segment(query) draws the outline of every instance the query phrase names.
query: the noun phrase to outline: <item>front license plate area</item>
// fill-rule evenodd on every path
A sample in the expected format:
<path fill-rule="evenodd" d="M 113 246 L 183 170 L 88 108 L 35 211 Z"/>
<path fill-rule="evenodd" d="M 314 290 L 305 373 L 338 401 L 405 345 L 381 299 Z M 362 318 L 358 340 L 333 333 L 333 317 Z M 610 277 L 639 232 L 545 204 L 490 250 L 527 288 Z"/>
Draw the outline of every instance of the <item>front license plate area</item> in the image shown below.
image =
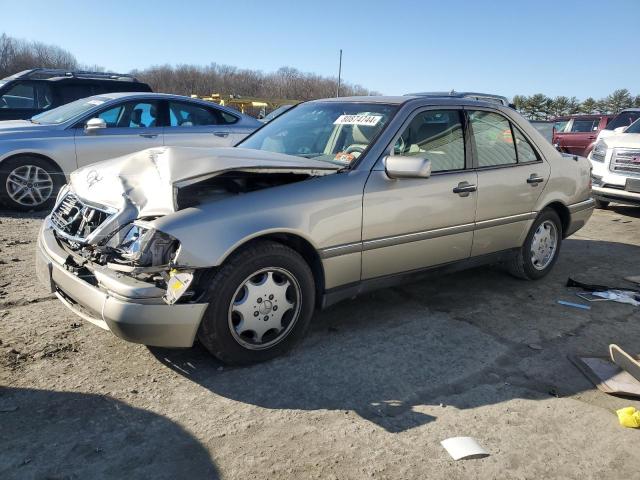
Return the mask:
<path fill-rule="evenodd" d="M 625 186 L 625 190 L 631 192 L 636 193 L 640 193 L 640 179 L 635 179 L 627 178 Z"/>

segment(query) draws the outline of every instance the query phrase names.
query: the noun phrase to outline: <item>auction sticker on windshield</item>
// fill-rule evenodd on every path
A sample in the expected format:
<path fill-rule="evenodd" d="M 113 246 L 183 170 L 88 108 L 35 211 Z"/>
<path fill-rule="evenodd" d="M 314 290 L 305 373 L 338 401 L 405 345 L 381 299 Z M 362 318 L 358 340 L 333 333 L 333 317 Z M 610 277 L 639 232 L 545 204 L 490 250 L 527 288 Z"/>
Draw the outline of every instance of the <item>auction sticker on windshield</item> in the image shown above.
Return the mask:
<path fill-rule="evenodd" d="M 375 126 L 382 118 L 382 116 L 374 115 L 341 115 L 334 121 L 334 125 L 348 125 L 371 126 Z"/>

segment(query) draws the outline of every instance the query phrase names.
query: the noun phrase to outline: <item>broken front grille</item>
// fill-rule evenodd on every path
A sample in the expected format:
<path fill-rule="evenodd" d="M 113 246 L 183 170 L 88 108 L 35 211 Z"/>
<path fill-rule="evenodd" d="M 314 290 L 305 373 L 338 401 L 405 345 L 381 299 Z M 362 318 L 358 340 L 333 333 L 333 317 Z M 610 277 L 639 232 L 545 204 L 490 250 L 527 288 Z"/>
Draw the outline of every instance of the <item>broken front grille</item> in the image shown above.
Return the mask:
<path fill-rule="evenodd" d="M 82 201 L 72 192 L 68 192 L 54 209 L 51 215 L 51 221 L 57 232 L 62 236 L 77 242 L 83 242 L 88 236 L 94 232 L 113 215 L 114 211 L 106 208 L 99 208 L 88 205 Z"/>
<path fill-rule="evenodd" d="M 615 149 L 611 164 L 611 170 L 614 172 L 626 172 L 640 174 L 640 149 Z"/>

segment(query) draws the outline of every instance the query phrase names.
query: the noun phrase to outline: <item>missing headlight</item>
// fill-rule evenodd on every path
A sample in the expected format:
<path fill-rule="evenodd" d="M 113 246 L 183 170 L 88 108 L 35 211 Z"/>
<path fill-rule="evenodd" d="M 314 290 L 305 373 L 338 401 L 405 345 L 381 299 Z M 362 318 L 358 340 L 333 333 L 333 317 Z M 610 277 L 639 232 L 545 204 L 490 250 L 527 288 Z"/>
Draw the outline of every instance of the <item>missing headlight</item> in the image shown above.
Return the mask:
<path fill-rule="evenodd" d="M 115 259 L 129 263 L 138 266 L 147 266 L 168 265 L 171 261 L 180 243 L 171 236 L 142 224 L 133 223 L 122 232 L 122 241 L 115 248 L 117 255 Z"/>

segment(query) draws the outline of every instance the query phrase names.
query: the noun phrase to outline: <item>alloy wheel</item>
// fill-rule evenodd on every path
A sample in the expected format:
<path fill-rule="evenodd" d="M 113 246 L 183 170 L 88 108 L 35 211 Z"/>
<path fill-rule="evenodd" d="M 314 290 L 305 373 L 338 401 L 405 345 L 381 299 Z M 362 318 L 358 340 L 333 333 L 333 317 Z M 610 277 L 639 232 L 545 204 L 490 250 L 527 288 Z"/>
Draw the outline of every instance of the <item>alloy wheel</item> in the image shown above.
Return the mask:
<path fill-rule="evenodd" d="M 244 347 L 251 350 L 259 350 L 269 348 L 283 340 L 291 331 L 300 314 L 301 298 L 301 288 L 295 277 L 287 270 L 277 267 L 270 267 L 256 271 L 245 279 L 236 290 L 232 298 L 228 314 L 228 323 L 233 338 Z"/>
<path fill-rule="evenodd" d="M 533 267 L 537 270 L 543 270 L 553 261 L 558 243 L 558 233 L 556 225 L 551 220 L 544 220 L 538 227 L 534 233 L 531 244 L 531 259 Z"/>
<path fill-rule="evenodd" d="M 50 174 L 44 169 L 35 165 L 22 165 L 12 170 L 7 176 L 6 185 L 6 190 L 10 199 L 19 204 L 28 207 L 34 207 L 42 204 L 49 200 L 53 191 L 54 182 Z"/>

